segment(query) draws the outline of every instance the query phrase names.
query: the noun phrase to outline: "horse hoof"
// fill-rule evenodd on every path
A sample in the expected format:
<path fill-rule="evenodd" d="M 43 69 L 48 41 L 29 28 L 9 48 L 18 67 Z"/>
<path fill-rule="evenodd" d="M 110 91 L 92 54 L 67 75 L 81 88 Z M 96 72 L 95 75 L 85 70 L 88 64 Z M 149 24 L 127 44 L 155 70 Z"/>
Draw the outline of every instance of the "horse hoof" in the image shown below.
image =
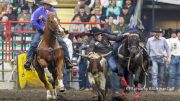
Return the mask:
<path fill-rule="evenodd" d="M 141 93 L 139 92 L 135 92 L 134 96 L 134 100 L 137 101 L 141 100 L 140 99 L 140 97 Z"/>
<path fill-rule="evenodd" d="M 53 96 L 52 97 L 52 98 L 50 99 L 55 100 L 57 99 L 55 95 Z"/>
<path fill-rule="evenodd" d="M 50 90 L 47 90 L 47 97 L 46 95 L 47 99 L 48 100 L 52 99 L 52 96 Z"/>
<path fill-rule="evenodd" d="M 60 92 L 64 92 L 65 90 L 65 88 L 64 87 L 60 87 L 59 90 Z"/>

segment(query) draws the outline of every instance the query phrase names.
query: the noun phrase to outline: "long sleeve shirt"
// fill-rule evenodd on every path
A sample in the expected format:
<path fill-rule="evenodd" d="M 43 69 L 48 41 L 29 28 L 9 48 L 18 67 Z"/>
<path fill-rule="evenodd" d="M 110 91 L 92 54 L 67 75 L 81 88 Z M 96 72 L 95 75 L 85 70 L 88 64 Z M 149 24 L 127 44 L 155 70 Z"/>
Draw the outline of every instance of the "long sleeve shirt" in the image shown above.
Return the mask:
<path fill-rule="evenodd" d="M 170 49 L 166 40 L 164 37 L 160 37 L 159 39 L 154 38 L 156 37 L 152 37 L 148 39 L 146 47 L 147 49 L 147 51 L 150 57 L 157 56 L 171 57 L 170 56 Z"/>
<path fill-rule="evenodd" d="M 43 30 L 45 26 L 45 21 L 47 20 L 47 16 L 48 12 L 56 12 L 54 8 L 53 7 L 49 10 L 47 11 L 44 6 L 42 6 L 40 7 L 34 11 L 34 12 L 31 17 L 31 22 L 33 26 L 33 29 L 34 27 L 37 31 L 42 32 L 43 32 Z M 40 18 L 38 17 L 43 16 L 43 20 L 38 19 Z"/>
<path fill-rule="evenodd" d="M 63 39 L 67 46 L 69 53 L 70 59 L 72 59 L 73 55 L 73 50 L 72 41 L 68 38 L 64 37 L 66 38 L 63 38 Z"/>

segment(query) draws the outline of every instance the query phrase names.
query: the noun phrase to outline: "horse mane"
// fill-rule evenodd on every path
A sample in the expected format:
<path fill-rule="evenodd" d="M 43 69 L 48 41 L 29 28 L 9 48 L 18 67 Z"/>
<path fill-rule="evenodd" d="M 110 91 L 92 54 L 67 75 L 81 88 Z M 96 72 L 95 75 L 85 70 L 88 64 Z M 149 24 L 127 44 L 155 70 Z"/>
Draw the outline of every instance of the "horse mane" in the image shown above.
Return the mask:
<path fill-rule="evenodd" d="M 50 20 L 52 20 L 52 18 L 57 17 L 56 13 L 50 12 L 52 13 L 48 13 L 48 17 L 46 21 L 43 35 L 43 39 L 46 43 L 47 45 L 53 47 L 54 44 L 55 46 L 56 40 L 56 38 L 52 35 L 56 33 L 54 30 L 55 30 L 53 22 L 52 24 Z"/>

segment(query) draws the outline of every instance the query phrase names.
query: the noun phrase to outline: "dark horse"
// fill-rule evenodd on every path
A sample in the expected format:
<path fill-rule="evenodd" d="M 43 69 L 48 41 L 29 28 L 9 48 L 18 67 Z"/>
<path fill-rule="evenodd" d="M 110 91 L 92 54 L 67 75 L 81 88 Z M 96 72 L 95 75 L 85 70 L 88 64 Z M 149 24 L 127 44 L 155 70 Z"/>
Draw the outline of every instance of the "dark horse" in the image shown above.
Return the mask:
<path fill-rule="evenodd" d="M 62 70 L 64 63 L 64 52 L 58 42 L 56 38 L 56 34 L 64 34 L 64 30 L 60 25 L 60 21 L 55 13 L 49 13 L 48 16 L 45 26 L 44 32 L 42 36 L 42 38 L 38 46 L 36 55 L 35 55 L 33 63 L 40 79 L 44 84 L 46 89 L 47 89 L 47 99 L 56 99 L 57 94 L 56 93 L 56 85 L 58 82 L 58 86 L 59 88 L 64 87 L 62 80 L 63 76 Z M 50 77 L 51 79 L 50 84 L 47 79 L 46 81 L 45 72 L 49 79 Z"/>
<path fill-rule="evenodd" d="M 123 73 L 122 75 L 126 78 L 125 79 L 121 79 L 121 83 L 125 90 L 130 87 L 130 79 L 131 81 L 134 75 L 133 83 L 136 89 L 134 89 L 135 91 L 134 99 L 139 99 L 140 97 L 140 88 L 142 88 L 142 82 L 143 84 L 145 74 L 148 69 L 149 65 L 148 61 L 144 55 L 143 53 L 143 49 L 140 45 L 140 39 L 138 34 L 131 34 L 126 36 L 118 50 L 118 58 L 120 70 L 124 72 Z M 124 95 L 121 96 L 125 96 L 125 93 L 121 93 Z"/>

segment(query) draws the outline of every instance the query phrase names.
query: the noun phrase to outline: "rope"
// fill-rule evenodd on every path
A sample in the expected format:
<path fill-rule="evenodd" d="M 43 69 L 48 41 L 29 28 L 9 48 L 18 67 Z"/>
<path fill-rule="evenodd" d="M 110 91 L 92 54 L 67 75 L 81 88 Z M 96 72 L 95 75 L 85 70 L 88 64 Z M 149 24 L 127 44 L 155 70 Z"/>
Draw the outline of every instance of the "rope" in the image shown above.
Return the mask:
<path fill-rule="evenodd" d="M 128 72 L 130 72 L 129 67 L 130 67 L 131 57 L 130 55 L 128 62 L 128 66 L 127 69 L 128 67 Z"/>

